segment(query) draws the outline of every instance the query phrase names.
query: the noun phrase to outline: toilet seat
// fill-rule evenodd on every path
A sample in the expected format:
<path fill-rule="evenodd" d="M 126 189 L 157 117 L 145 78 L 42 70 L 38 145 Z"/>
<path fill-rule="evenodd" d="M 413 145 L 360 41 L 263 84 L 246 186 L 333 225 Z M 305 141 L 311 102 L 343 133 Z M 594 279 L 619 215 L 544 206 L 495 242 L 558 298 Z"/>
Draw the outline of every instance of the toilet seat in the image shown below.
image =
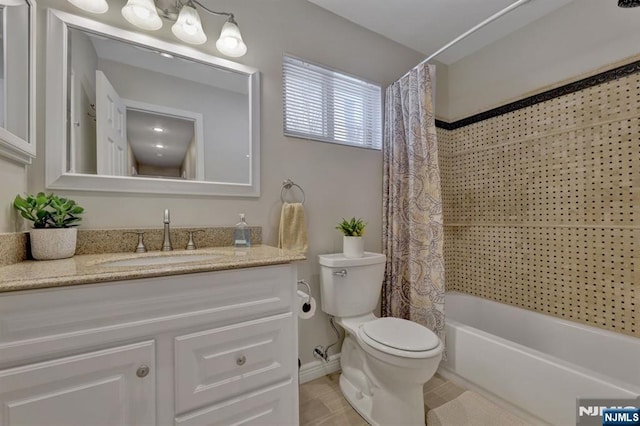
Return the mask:
<path fill-rule="evenodd" d="M 362 341 L 373 348 L 388 354 L 408 358 L 426 358 L 432 356 L 434 349 L 439 349 L 440 344 L 440 340 L 431 330 L 417 323 L 403 319 L 387 317 L 365 322 L 359 327 L 358 335 Z"/>

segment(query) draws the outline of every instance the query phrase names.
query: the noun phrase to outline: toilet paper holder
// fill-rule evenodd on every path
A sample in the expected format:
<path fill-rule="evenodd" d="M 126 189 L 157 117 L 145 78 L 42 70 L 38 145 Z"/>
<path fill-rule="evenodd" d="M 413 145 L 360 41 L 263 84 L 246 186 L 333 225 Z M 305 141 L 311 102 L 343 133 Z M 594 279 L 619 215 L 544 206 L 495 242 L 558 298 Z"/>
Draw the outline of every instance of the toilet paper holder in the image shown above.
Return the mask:
<path fill-rule="evenodd" d="M 311 297 L 311 289 L 309 284 L 304 280 L 298 280 L 297 283 L 299 285 L 303 285 L 306 287 L 307 291 L 307 296 L 305 301 L 304 302 L 303 307 L 303 311 L 307 312 L 310 308 L 310 304 L 309 304 Z"/>

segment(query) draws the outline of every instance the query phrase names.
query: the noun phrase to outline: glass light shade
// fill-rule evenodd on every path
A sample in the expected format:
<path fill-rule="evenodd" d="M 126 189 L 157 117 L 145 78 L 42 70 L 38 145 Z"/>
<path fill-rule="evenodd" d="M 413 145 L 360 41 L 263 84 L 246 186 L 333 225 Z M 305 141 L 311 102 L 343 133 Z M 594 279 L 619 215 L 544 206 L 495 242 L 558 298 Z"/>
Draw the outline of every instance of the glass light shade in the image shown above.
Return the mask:
<path fill-rule="evenodd" d="M 243 41 L 239 28 L 234 22 L 228 21 L 222 27 L 220 36 L 216 43 L 217 49 L 226 56 L 235 57 L 241 57 L 246 53 L 247 47 Z"/>
<path fill-rule="evenodd" d="M 92 13 L 101 14 L 107 12 L 109 7 L 106 0 L 67 0 L 72 4 L 77 7 L 88 12 Z"/>
<path fill-rule="evenodd" d="M 157 12 L 155 4 L 153 0 L 128 0 L 127 4 L 122 9 L 122 14 L 127 21 L 140 28 L 146 30 L 159 30 L 162 26 L 162 21 Z"/>
<path fill-rule="evenodd" d="M 176 23 L 172 27 L 172 32 L 177 38 L 187 43 L 194 44 L 202 44 L 206 42 L 207 38 L 203 30 L 200 17 L 195 8 L 185 4 L 181 9 Z"/>

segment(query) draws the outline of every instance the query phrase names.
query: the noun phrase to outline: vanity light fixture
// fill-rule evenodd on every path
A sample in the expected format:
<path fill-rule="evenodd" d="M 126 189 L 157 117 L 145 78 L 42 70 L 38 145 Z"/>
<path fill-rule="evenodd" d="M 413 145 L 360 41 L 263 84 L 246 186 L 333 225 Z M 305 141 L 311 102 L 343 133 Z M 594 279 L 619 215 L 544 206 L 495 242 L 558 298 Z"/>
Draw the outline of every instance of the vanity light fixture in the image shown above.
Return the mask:
<path fill-rule="evenodd" d="M 108 11 L 109 6 L 106 0 L 67 0 L 72 4 L 77 7 L 88 12 L 98 14 L 102 14 Z"/>
<path fill-rule="evenodd" d="M 199 14 L 197 12 L 193 3 L 190 2 L 182 6 L 182 7 L 175 23 L 171 28 L 174 35 L 179 39 L 187 43 L 199 45 L 204 43 L 207 41 L 207 37 L 203 30 Z"/>
<path fill-rule="evenodd" d="M 144 30 L 159 30 L 162 26 L 162 21 L 157 12 L 155 4 L 153 0 L 128 0 L 127 4 L 123 7 L 121 12 L 125 19 L 132 24 Z"/>
<path fill-rule="evenodd" d="M 175 22 L 171 28 L 174 35 L 183 42 L 196 45 L 205 43 L 207 39 L 196 6 L 208 13 L 218 16 L 223 16 L 227 18 L 222 28 L 220 36 L 216 43 L 217 49 L 226 56 L 235 57 L 241 57 L 246 53 L 247 47 L 243 40 L 237 23 L 232 13 L 212 11 L 197 0 L 129 0 L 122 10 L 122 14 L 128 22 L 142 29 L 149 30 L 156 30 L 162 27 L 162 18 Z M 103 0 L 72 0 L 76 1 L 105 1 Z"/>

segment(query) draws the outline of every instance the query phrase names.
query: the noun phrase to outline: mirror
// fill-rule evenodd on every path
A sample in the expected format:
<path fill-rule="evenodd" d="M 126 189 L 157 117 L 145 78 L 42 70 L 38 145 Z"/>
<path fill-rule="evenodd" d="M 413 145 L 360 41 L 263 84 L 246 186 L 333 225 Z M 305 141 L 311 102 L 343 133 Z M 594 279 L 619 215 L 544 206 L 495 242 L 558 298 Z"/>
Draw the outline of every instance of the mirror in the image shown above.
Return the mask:
<path fill-rule="evenodd" d="M 52 188 L 113 191 L 215 195 L 259 196 L 259 74 L 257 70 L 200 52 L 187 46 L 177 45 L 55 10 L 49 10 L 47 60 L 47 187 Z"/>
<path fill-rule="evenodd" d="M 35 101 L 33 97 L 35 90 L 35 3 L 28 0 L 0 0 L 0 153 L 9 158 L 28 164 L 35 155 L 34 120 Z"/>

